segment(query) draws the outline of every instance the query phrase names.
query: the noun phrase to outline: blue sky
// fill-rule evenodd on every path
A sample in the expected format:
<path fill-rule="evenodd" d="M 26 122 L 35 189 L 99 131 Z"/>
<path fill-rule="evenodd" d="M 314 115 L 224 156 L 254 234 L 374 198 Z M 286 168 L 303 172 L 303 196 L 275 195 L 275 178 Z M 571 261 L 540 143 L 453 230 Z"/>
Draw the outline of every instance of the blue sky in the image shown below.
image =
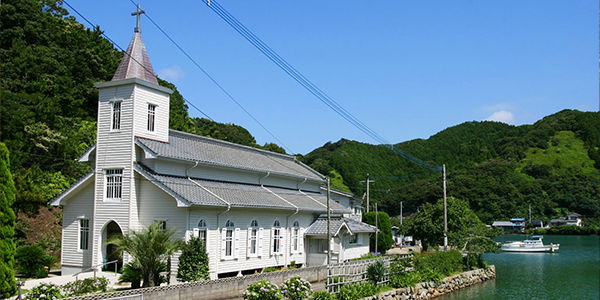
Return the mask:
<path fill-rule="evenodd" d="M 543 117 L 565 109 L 599 111 L 599 1 L 362 1 L 220 0 L 220 4 L 264 42 L 345 109 L 388 141 L 394 143 L 430 136 L 446 128 L 468 121 L 496 120 L 515 125 L 531 124 Z M 353 126 L 308 92 L 263 55 L 201 1 L 169 1 L 139 0 L 143 10 L 213 78 L 286 146 L 288 152 L 305 154 L 326 143 L 344 138 L 374 144 L 378 143 Z M 162 78 L 174 83 L 183 96 L 217 122 L 241 125 L 253 134 L 259 144 L 276 141 L 229 98 L 143 15 L 141 21 L 142 35 L 155 71 Z M 103 30 L 115 42 L 125 49 L 133 36 L 135 4 L 126 0 L 66 0 L 70 5 Z M 190 106 L 191 116 L 204 116 Z M 71 12 L 82 23 L 86 23 L 76 13 Z"/>

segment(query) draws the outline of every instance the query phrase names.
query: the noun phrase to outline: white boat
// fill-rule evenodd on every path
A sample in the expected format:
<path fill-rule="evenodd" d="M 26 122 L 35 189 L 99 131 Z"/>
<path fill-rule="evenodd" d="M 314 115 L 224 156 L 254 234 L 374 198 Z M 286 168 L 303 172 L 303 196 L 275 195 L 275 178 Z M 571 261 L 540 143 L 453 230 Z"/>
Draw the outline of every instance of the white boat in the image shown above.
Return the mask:
<path fill-rule="evenodd" d="M 507 242 L 502 245 L 501 250 L 509 252 L 553 252 L 559 249 L 560 244 L 556 244 L 544 245 L 542 239 L 543 241 L 543 236 L 533 236 L 529 239 L 522 241 Z"/>

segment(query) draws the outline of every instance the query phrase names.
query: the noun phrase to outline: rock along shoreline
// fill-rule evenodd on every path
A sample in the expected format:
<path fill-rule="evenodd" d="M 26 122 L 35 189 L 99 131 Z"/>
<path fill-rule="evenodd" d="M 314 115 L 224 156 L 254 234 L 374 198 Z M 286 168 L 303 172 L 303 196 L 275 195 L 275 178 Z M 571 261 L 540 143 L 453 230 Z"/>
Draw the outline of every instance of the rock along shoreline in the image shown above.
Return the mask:
<path fill-rule="evenodd" d="M 472 285 L 496 278 L 496 271 L 494 265 L 484 268 L 470 271 L 444 278 L 440 283 L 430 282 L 424 282 L 416 284 L 415 287 L 401 288 L 390 291 L 382 292 L 377 295 L 364 298 L 360 300 L 425 300 L 435 298 Z"/>

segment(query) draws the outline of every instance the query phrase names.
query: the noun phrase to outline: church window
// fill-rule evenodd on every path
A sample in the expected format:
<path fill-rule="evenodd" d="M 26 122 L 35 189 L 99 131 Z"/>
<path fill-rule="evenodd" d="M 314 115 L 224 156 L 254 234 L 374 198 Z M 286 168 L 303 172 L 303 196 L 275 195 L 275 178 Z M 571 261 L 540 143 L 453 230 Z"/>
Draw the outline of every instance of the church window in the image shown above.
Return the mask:
<path fill-rule="evenodd" d="M 229 219 L 226 223 L 224 230 L 225 231 L 225 235 L 224 239 L 225 243 L 224 256 L 227 257 L 233 257 L 234 251 L 234 223 L 230 220 Z"/>
<path fill-rule="evenodd" d="M 120 201 L 122 198 L 122 187 L 123 169 L 105 169 L 106 187 L 106 200 L 113 201 Z"/>
<path fill-rule="evenodd" d="M 200 220 L 198 223 L 198 231 L 197 238 L 198 236 L 205 245 L 206 245 L 207 235 L 207 226 L 205 220 Z"/>
<path fill-rule="evenodd" d="M 276 220 L 273 225 L 272 232 L 272 243 L 271 254 L 274 255 L 279 255 L 283 254 L 282 250 L 283 238 L 283 233 L 280 224 L 280 222 Z"/>
<path fill-rule="evenodd" d="M 259 240 L 258 235 L 259 230 L 258 226 L 258 222 L 255 220 L 253 220 L 250 225 L 250 228 L 248 228 L 248 251 L 247 256 L 249 257 L 253 257 L 258 256 L 258 244 Z"/>
<path fill-rule="evenodd" d="M 120 130 L 121 118 L 121 101 L 116 101 L 112 102 L 112 121 L 111 130 L 116 131 Z"/>
<path fill-rule="evenodd" d="M 89 219 L 79 219 L 79 250 L 88 250 L 89 244 Z"/>
<path fill-rule="evenodd" d="M 153 132 L 155 131 L 155 121 L 156 109 L 156 105 L 150 104 L 148 104 L 148 119 L 147 130 Z"/>
<path fill-rule="evenodd" d="M 295 221 L 293 225 L 292 232 L 292 236 L 291 240 L 292 246 L 292 253 L 298 253 L 299 251 L 299 240 L 300 236 L 299 233 L 300 229 L 298 221 Z"/>
<path fill-rule="evenodd" d="M 158 223 L 158 227 L 161 231 L 165 232 L 167 229 L 167 221 L 165 220 L 156 220 L 157 225 Z"/>

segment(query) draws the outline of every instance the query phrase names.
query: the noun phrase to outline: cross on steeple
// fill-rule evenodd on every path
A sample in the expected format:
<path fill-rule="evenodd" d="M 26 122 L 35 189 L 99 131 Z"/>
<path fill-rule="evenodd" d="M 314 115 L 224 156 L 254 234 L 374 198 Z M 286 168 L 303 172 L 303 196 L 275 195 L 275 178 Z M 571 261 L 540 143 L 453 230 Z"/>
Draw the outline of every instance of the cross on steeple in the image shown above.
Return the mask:
<path fill-rule="evenodd" d="M 140 15 L 146 13 L 144 9 L 144 11 L 141 10 L 140 4 L 137 4 L 137 11 L 130 14 L 133 15 L 131 16 L 137 15 L 137 21 L 136 26 L 134 30 L 134 32 L 140 32 L 141 34 L 140 21 Z"/>

